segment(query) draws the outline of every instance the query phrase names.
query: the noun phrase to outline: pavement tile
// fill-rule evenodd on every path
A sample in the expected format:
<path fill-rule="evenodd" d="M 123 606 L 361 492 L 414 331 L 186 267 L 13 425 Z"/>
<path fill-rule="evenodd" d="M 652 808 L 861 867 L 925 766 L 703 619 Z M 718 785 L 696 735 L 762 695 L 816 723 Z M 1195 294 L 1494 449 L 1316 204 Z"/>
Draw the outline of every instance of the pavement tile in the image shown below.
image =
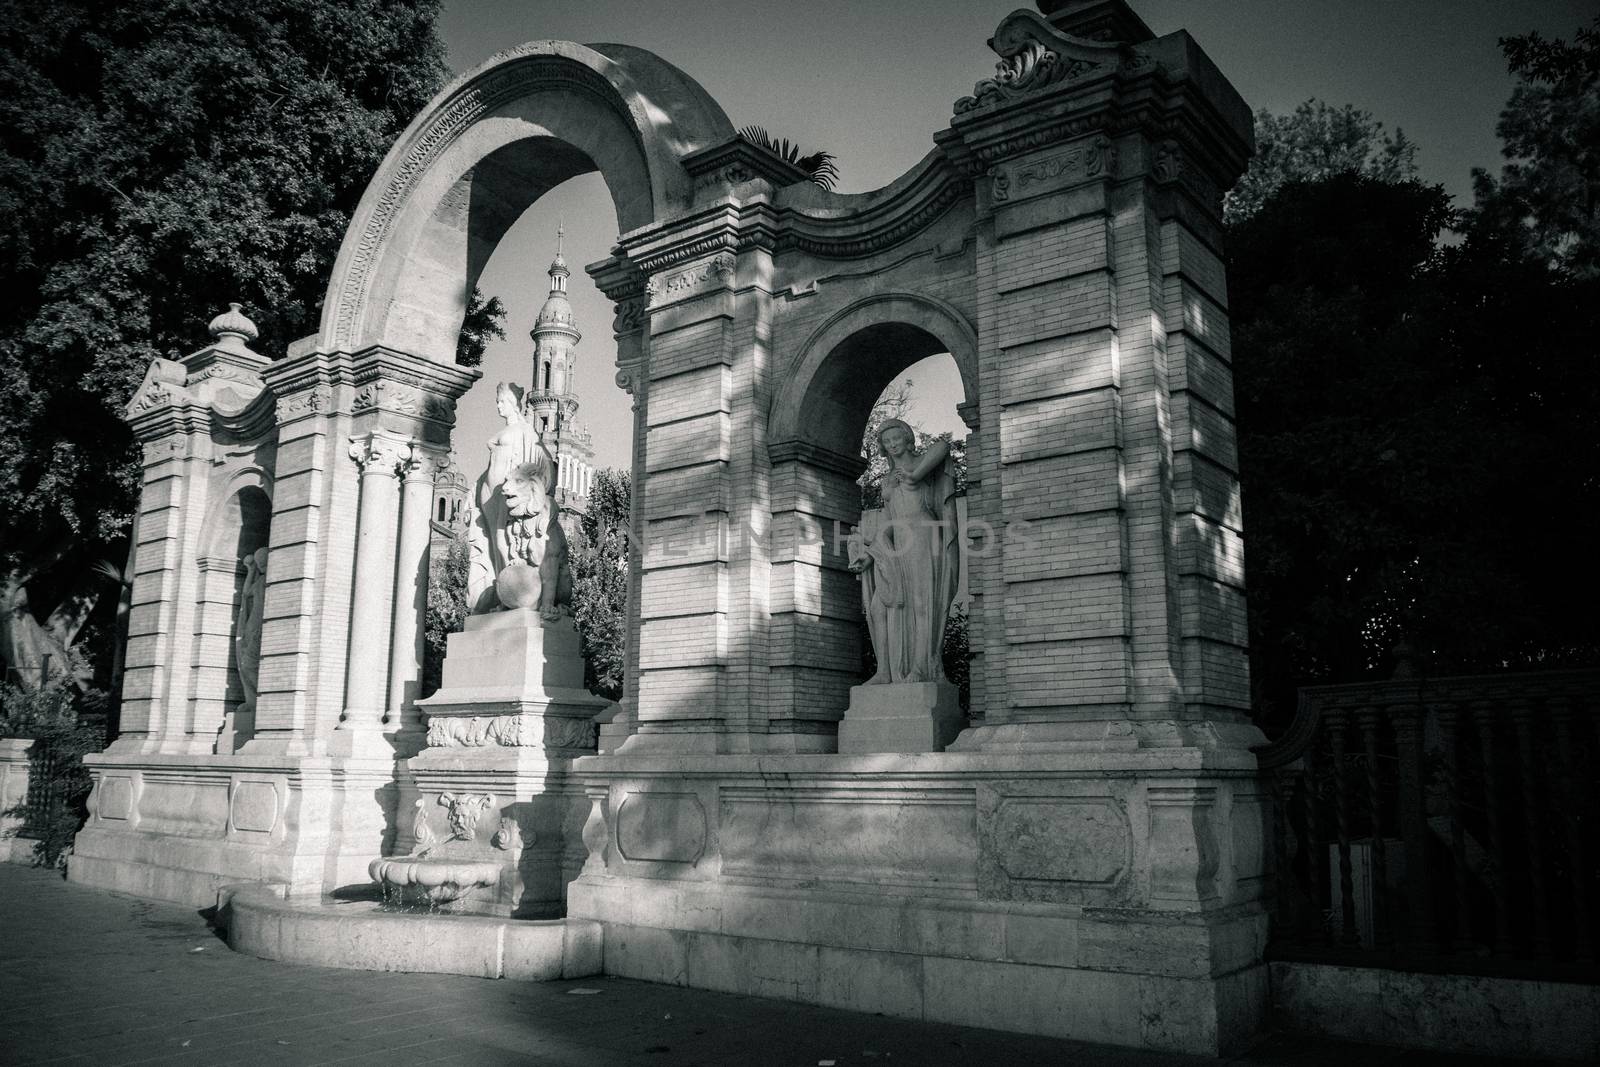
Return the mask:
<path fill-rule="evenodd" d="M 0 1064 L 92 1064 L 103 1067 L 138 1064 L 349 1065 L 472 1067 L 811 1067 L 828 1058 L 841 1067 L 884 1067 L 994 1064 L 1087 1067 L 1183 1067 L 1221 1062 L 1156 1054 L 604 977 L 544 983 L 302 967 L 233 954 L 194 909 L 99 892 L 66 883 L 55 873 L 0 862 Z M 1426 1067 L 1482 1067 L 1480 1058 L 1431 1055 L 1292 1035 L 1272 1035 L 1230 1064 L 1290 1067 Z M 599 989 L 594 996 L 571 996 L 573 988 Z"/>

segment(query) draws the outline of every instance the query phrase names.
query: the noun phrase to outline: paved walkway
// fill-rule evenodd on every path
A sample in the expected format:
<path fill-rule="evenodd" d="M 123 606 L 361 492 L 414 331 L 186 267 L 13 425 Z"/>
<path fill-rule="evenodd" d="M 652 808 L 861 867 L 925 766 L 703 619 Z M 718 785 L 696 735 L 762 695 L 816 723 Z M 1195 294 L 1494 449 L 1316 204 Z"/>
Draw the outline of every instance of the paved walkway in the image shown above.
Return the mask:
<path fill-rule="evenodd" d="M 611 978 L 539 983 L 314 968 L 264 961 L 231 952 L 193 909 L 93 891 L 67 883 L 51 872 L 0 862 L 0 1064 L 372 1064 L 571 1065 L 575 1067 L 772 1067 L 935 1065 L 1202 1065 L 1210 1061 L 913 1021 Z M 1275 1035 L 1234 1063 L 1296 1065 L 1480 1064 L 1487 1062 Z"/>

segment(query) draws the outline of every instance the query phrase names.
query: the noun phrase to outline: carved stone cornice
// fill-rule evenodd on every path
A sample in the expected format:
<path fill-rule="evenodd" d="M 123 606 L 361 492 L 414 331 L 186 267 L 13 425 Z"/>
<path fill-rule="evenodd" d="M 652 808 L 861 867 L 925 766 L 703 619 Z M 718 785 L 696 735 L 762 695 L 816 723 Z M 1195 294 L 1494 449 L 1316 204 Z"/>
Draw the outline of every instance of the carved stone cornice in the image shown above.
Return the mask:
<path fill-rule="evenodd" d="M 889 249 L 927 229 L 972 192 L 971 178 L 936 151 L 896 183 L 875 193 L 849 196 L 805 188 L 777 198 L 773 219 L 779 253 L 795 250 L 823 258 L 861 258 Z"/>
<path fill-rule="evenodd" d="M 427 436 L 437 436 L 454 422 L 455 403 L 481 374 L 478 370 L 438 362 L 381 346 L 372 346 L 357 353 L 323 353 L 314 350 L 274 363 L 262 373 L 277 400 L 277 419 L 281 423 L 317 415 L 383 413 L 414 422 L 435 424 L 439 430 Z"/>
<path fill-rule="evenodd" d="M 125 417 L 139 440 L 148 442 L 180 433 L 240 440 L 257 440 L 272 431 L 272 400 L 255 368 L 267 366 L 265 358 L 245 349 L 227 353 L 218 346 L 209 346 L 179 361 L 155 359 L 125 409 Z"/>
<path fill-rule="evenodd" d="M 950 127 L 934 138 L 953 165 L 970 173 L 989 172 L 1004 161 L 1064 142 L 1098 136 L 1114 141 L 1134 132 L 1153 145 L 1166 144 L 1184 160 L 1185 187 L 1198 198 L 1217 197 L 1238 178 L 1252 149 L 1250 111 L 1191 38 L 1181 33 L 1133 44 L 1105 44 L 1066 35 L 1029 12 L 1016 12 L 1003 21 L 991 45 L 1002 55 L 1001 72 L 977 86 L 974 95 L 959 101 Z M 1156 153 L 1123 153 L 1115 170 L 1104 168 L 1106 176 L 1124 180 L 1155 172 Z"/>
<path fill-rule="evenodd" d="M 782 159 L 771 152 L 737 136 L 732 139 L 682 157 L 681 163 L 694 180 L 696 189 L 734 185 L 758 179 L 778 188 L 808 180 L 807 174 L 798 167 Z"/>

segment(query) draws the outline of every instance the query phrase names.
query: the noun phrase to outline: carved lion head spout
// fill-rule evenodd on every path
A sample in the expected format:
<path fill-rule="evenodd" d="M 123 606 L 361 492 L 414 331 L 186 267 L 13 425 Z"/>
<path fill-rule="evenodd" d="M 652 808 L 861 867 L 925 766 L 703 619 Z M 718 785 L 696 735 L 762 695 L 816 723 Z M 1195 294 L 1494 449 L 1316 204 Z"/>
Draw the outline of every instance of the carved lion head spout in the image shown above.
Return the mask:
<path fill-rule="evenodd" d="M 511 517 L 518 519 L 536 518 L 546 512 L 548 505 L 548 478 L 542 464 L 536 461 L 516 464 L 500 487 Z"/>

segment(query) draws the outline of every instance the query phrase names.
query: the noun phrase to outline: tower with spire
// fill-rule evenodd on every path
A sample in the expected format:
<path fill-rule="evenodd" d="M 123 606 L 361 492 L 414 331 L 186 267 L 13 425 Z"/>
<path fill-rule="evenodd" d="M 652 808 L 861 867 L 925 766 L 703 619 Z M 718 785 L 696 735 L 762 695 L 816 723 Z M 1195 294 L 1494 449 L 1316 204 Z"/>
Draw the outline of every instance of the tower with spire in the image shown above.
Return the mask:
<path fill-rule="evenodd" d="M 575 392 L 575 348 L 581 338 L 566 290 L 570 273 L 562 253 L 563 228 L 558 228 L 556 255 L 549 268 L 550 290 L 532 328 L 534 376 L 526 400 L 526 413 L 557 461 L 557 502 L 565 516 L 585 511 L 592 475 L 593 448 L 591 432 L 575 418 L 580 405 Z"/>

